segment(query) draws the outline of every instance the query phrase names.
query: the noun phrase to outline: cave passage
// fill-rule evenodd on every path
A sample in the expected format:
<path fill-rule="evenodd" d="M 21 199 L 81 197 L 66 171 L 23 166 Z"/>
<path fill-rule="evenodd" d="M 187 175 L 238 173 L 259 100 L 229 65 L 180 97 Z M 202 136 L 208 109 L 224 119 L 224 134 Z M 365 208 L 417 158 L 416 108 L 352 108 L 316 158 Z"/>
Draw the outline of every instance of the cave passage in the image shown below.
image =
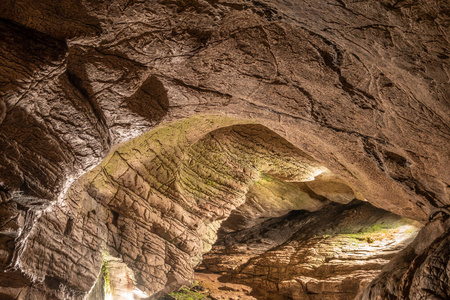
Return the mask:
<path fill-rule="evenodd" d="M 210 295 L 212 299 L 354 299 L 395 255 L 413 241 L 421 227 L 420 223 L 401 217 L 373 206 L 369 203 L 355 199 L 346 204 L 331 202 L 315 211 L 293 210 L 282 216 L 269 218 L 259 219 L 250 226 L 229 231 L 229 226 L 235 227 L 235 221 L 231 218 L 223 223 L 218 232 L 218 239 L 211 251 L 204 255 L 203 262 L 196 270 L 196 280 L 208 291 L 202 294 Z M 271 197 L 280 196 L 275 193 Z M 281 197 L 276 200 L 284 201 Z"/>
<path fill-rule="evenodd" d="M 344 300 L 354 296 L 380 272 L 381 268 L 397 253 L 412 241 L 419 230 L 420 224 L 375 207 L 364 200 L 364 194 L 316 160 L 266 127 L 252 121 L 216 116 L 198 116 L 159 127 L 118 147 L 97 167 L 80 178 L 68 191 L 64 206 L 58 206 L 42 217 L 43 224 L 65 219 L 65 225 L 60 237 L 67 243 L 83 243 L 79 238 L 90 241 L 88 247 L 95 252 L 92 258 L 82 257 L 81 252 L 63 253 L 67 259 L 79 261 L 78 268 L 92 267 L 88 299 L 143 299 L 149 297 L 183 299 L 193 293 L 205 299 L 228 299 L 232 297 L 247 297 L 251 299 L 322 299 L 329 296 Z M 36 235 L 35 245 L 45 244 L 49 235 Z M 63 279 L 46 275 L 46 282 L 59 283 Z M 58 289 L 58 284 L 47 284 L 47 288 Z M 190 290 L 193 282 L 201 282 Z M 39 230 L 48 230 L 48 226 L 42 226 Z"/>
<path fill-rule="evenodd" d="M 39 211 L 30 210 L 24 222 L 35 222 L 33 230 L 27 232 L 27 243 L 12 254 L 13 262 L 33 278 L 39 288 L 58 297 L 85 297 L 89 300 L 146 299 L 244 299 L 353 299 L 380 273 L 382 268 L 414 239 L 422 225 L 371 205 L 357 181 L 347 181 L 346 177 L 332 172 L 327 166 L 301 150 L 301 143 L 296 146 L 269 128 L 254 121 L 213 115 L 201 115 L 160 126 L 115 148 L 99 165 L 82 176 L 72 184 L 62 200 Z"/>
<path fill-rule="evenodd" d="M 0 299 L 32 300 L 201 299 L 265 299 L 362 300 L 389 299 L 407 300 L 450 299 L 450 35 L 450 1 L 348 0 L 106 0 L 0 0 L 0 269 Z"/>

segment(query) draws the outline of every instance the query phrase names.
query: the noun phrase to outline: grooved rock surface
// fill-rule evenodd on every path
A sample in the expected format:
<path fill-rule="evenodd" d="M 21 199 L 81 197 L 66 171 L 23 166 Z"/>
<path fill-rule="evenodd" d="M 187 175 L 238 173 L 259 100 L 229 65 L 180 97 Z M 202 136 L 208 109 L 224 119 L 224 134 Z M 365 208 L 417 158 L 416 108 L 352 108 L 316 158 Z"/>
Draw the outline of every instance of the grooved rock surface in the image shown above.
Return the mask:
<path fill-rule="evenodd" d="M 300 197 L 313 211 L 329 200 L 347 203 L 354 197 L 392 212 L 425 223 L 429 212 L 450 206 L 449 141 L 450 134 L 449 1 L 413 0 L 328 1 L 298 0 L 180 0 L 95 0 L 5 0 L 0 3 L 0 264 L 4 271 L 0 275 L 0 296 L 9 299 L 81 298 L 90 291 L 101 274 L 102 252 L 109 250 L 136 273 L 136 288 L 151 294 L 169 290 L 192 278 L 192 268 L 212 244 L 219 224 L 244 202 L 246 194 L 262 173 L 295 185 L 301 181 Z M 434 247 L 427 252 L 415 250 L 408 259 L 419 257 L 423 264 L 414 263 L 410 268 L 424 274 L 400 284 L 395 276 L 391 287 L 384 284 L 371 287 L 370 298 L 395 292 L 415 300 L 433 285 L 448 284 L 448 277 L 425 276 L 431 267 L 443 274 L 443 264 L 431 258 L 446 255 L 442 230 L 432 227 L 426 239 Z M 293 208 L 293 203 L 274 204 L 263 200 L 240 208 L 263 221 Z M 179 143 L 184 133 L 163 132 L 171 123 L 196 116 L 192 139 Z M 213 130 L 240 125 L 239 134 L 219 131 L 220 143 L 210 134 Z M 158 138 L 142 142 L 158 125 L 167 125 Z M 237 227 L 246 228 L 254 224 L 236 212 Z M 231 119 L 208 125 L 206 115 L 219 115 Z M 256 150 L 259 162 L 250 160 L 247 153 Z M 171 218 L 159 221 L 163 213 L 171 211 Z M 306 183 L 323 171 L 316 183 Z M 154 277 L 140 277 L 139 273 L 158 274 Z M 131 147 L 136 143 L 146 145 L 145 149 Z M 446 212 L 438 217 L 445 223 Z M 281 156 L 282 165 L 273 165 Z"/>
<path fill-rule="evenodd" d="M 77 298 L 88 292 L 98 276 L 98 271 L 106 255 L 121 259 L 134 273 L 136 288 L 150 296 L 170 291 L 193 280 L 193 268 L 200 263 L 203 254 L 209 251 L 215 239 L 220 223 L 229 216 L 230 212 L 245 201 L 245 195 L 251 182 L 258 179 L 260 171 L 296 181 L 309 180 L 321 169 L 317 162 L 271 131 L 260 125 L 223 117 L 204 117 L 195 117 L 153 130 L 123 145 L 113 152 L 98 166 L 83 176 L 69 189 L 62 205 L 55 205 L 46 209 L 27 238 L 27 242 L 15 258 L 20 270 L 42 283 L 44 288 L 58 297 L 64 293 Z M 303 201 L 298 200 L 297 207 L 302 207 Z M 61 290 L 61 283 L 68 291 Z"/>
<path fill-rule="evenodd" d="M 376 297 L 383 299 L 444 299 L 449 298 L 450 292 L 450 287 L 449 280 L 450 276 L 449 263 L 449 233 L 448 229 L 449 223 L 449 219 L 445 220 L 438 219 L 424 227 L 411 245 L 410 245 L 389 263 L 383 271 L 363 292 L 358 295 L 357 299 L 377 299 Z"/>
<path fill-rule="evenodd" d="M 202 272 L 214 272 L 224 274 L 220 280 L 250 285 L 259 299 L 354 299 L 360 289 L 373 279 L 387 262 L 414 239 L 419 229 L 418 224 L 372 206 L 368 203 L 356 200 L 346 205 L 334 203 L 328 205 L 317 212 L 293 211 L 284 216 L 266 221 L 250 228 L 233 232 L 219 234 L 218 240 L 211 251 L 204 256 Z"/>

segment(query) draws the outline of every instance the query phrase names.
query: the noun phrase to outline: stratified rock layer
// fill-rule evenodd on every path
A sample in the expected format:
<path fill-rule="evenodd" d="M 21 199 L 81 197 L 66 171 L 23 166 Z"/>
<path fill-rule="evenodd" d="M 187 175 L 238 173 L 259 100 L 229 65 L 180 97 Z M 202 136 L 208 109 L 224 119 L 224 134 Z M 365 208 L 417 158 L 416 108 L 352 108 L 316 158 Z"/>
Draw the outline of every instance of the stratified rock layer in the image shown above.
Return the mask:
<path fill-rule="evenodd" d="M 207 245 L 180 252 L 158 248 L 154 258 L 141 258 L 131 244 L 145 244 L 146 239 L 163 243 L 167 238 L 184 250 L 192 245 L 188 233 L 193 230 L 198 241 L 203 234 L 191 228 L 198 218 L 215 230 L 232 209 L 242 203 L 248 187 L 260 171 L 267 172 L 271 169 L 232 169 L 238 180 L 232 182 L 218 175 L 210 181 L 227 188 L 208 187 L 208 172 L 194 167 L 209 157 L 214 170 L 225 166 L 205 154 L 200 150 L 215 146 L 211 137 L 182 154 L 193 159 L 169 163 L 181 152 L 174 147 L 148 167 L 151 179 L 135 178 L 136 191 L 129 192 L 128 182 L 108 182 L 108 187 L 89 187 L 80 176 L 95 167 L 107 156 L 119 169 L 105 169 L 106 174 L 122 171 L 129 162 L 132 167 L 152 158 L 122 159 L 114 150 L 120 144 L 148 132 L 161 122 L 165 124 L 196 115 L 216 114 L 242 120 L 239 124 L 257 123 L 285 139 L 315 166 L 325 167 L 330 171 L 302 191 L 346 204 L 354 196 L 393 212 L 425 223 L 429 213 L 449 205 L 449 76 L 449 1 L 416 1 L 374 0 L 359 2 L 333 0 L 326 3 L 312 0 L 216 1 L 195 0 L 191 1 L 65 0 L 61 1 L 5 0 L 0 4 L 0 264 L 7 272 L 0 275 L 1 297 L 24 298 L 81 297 L 90 290 L 99 274 L 102 261 L 101 252 L 115 243 L 124 244 L 123 260 L 162 279 L 155 287 L 145 287 L 149 292 L 179 285 L 178 278 L 191 278 L 191 271 L 172 277 L 166 265 L 192 266 L 183 259 L 195 252 L 193 261 L 198 262 Z M 423 290 L 446 289 L 449 276 L 421 276 L 401 282 L 394 275 L 391 285 L 381 284 L 371 288 L 370 298 L 391 293 L 404 298 L 419 299 Z M 194 221 L 176 214 L 177 226 L 140 232 L 138 219 L 148 211 L 158 215 L 172 207 L 172 201 L 191 204 Z M 444 272 L 443 264 L 435 262 L 431 257 L 447 256 L 441 235 L 447 231 L 444 214 L 441 231 L 431 225 L 426 239 L 435 249 L 411 251 L 410 261 L 423 261 L 417 274 L 426 274 L 429 266 Z M 155 198 L 146 205 L 138 199 L 147 197 L 150 188 L 172 199 Z M 119 233 L 119 224 L 123 224 L 140 234 Z M 293 181 L 296 171 L 286 176 L 279 171 L 276 178 Z M 241 210 L 260 214 L 262 219 L 269 216 L 251 206 Z M 227 196 L 224 203 L 212 197 L 216 191 Z M 170 263 L 158 259 L 162 252 L 167 253 Z M 197 128 L 199 139 L 210 131 Z M 172 139 L 171 133 L 164 133 L 164 143 Z M 131 155 L 137 150 L 127 149 L 121 156 Z M 230 152 L 226 162 L 236 161 Z M 412 263 L 411 270 L 419 268 L 419 263 Z M 196 187 L 197 180 L 208 188 Z M 123 217 L 121 210 L 134 213 Z M 179 233 L 167 237 L 166 231 Z M 204 239 L 213 241 L 214 233 Z M 240 218 L 241 226 L 249 222 Z"/>
<path fill-rule="evenodd" d="M 225 274 L 221 280 L 250 285 L 260 299 L 354 299 L 360 290 L 377 275 L 386 263 L 415 238 L 419 229 L 414 223 L 360 201 L 356 200 L 346 205 L 333 203 L 316 212 L 294 211 L 285 216 L 266 221 L 251 228 L 234 232 L 220 234 L 219 239 L 210 252 L 204 256 L 203 271 Z"/>
<path fill-rule="evenodd" d="M 449 239 L 450 235 L 448 230 L 449 220 L 436 219 L 421 230 L 421 231 L 413 243 L 404 250 L 388 264 L 381 274 L 356 298 L 359 299 L 445 299 L 449 298 L 450 292 L 450 287 L 449 280 L 450 276 L 448 252 L 450 248 Z"/>
<path fill-rule="evenodd" d="M 251 182 L 258 179 L 260 171 L 296 181 L 309 180 L 322 171 L 317 162 L 271 131 L 261 125 L 223 117 L 203 117 L 192 118 L 161 127 L 123 145 L 113 152 L 97 167 L 80 178 L 68 191 L 62 205 L 55 205 L 46 209 L 27 237 L 27 242 L 19 252 L 14 252 L 15 265 L 35 280 L 43 282 L 43 287 L 56 295 L 67 293 L 75 297 L 81 296 L 89 291 L 96 280 L 105 255 L 119 258 L 134 272 L 136 287 L 150 296 L 169 291 L 183 284 L 189 284 L 193 278 L 193 268 L 201 262 L 202 255 L 210 250 L 221 222 L 229 216 L 230 212 L 245 201 L 245 195 Z M 302 201 L 297 200 L 297 207 L 302 207 Z M 61 290 L 61 284 L 70 291 Z"/>

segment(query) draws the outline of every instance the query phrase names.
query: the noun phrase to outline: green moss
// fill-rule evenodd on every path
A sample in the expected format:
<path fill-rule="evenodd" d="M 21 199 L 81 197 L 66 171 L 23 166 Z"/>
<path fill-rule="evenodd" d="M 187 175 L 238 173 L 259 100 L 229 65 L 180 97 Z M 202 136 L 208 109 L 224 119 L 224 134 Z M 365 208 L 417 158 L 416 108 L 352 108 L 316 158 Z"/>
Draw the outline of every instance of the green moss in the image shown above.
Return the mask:
<path fill-rule="evenodd" d="M 344 234 L 341 236 L 357 240 L 358 241 L 364 242 L 371 243 L 374 241 L 374 238 L 369 235 L 371 234 L 361 233 L 357 233 L 353 234 Z"/>
<path fill-rule="evenodd" d="M 395 234 L 398 228 L 405 225 L 414 225 L 405 231 L 405 234 L 410 234 L 417 230 L 416 222 L 408 219 L 403 218 L 401 219 L 389 220 L 389 219 L 378 222 L 369 226 L 362 228 L 356 232 L 354 228 L 341 229 L 339 235 L 357 240 L 363 242 L 372 243 L 377 240 L 382 240 L 386 238 L 392 238 Z"/>
<path fill-rule="evenodd" d="M 267 182 L 272 182 L 274 179 L 275 178 L 264 173 L 261 173 L 259 178 L 258 183 Z"/>
<path fill-rule="evenodd" d="M 108 295 L 111 294 L 111 289 L 109 273 L 107 263 L 104 259 L 101 270 L 101 275 L 103 279 L 103 288 L 105 299 L 107 294 Z"/>
<path fill-rule="evenodd" d="M 183 286 L 178 291 L 170 293 L 168 295 L 178 300 L 204 300 L 209 299 L 208 297 L 200 292 L 195 291 L 187 287 Z M 159 299 L 163 299 L 165 298 L 161 298 Z"/>

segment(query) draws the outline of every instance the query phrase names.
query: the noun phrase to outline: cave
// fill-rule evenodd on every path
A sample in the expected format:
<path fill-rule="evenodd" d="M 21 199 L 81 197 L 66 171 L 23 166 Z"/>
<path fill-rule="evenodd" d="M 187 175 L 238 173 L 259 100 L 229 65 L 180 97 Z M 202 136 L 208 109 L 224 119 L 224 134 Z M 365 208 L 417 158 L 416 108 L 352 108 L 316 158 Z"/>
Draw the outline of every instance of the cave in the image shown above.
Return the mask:
<path fill-rule="evenodd" d="M 425 0 L 314 1 L 310 0 L 60 0 L 5 0 L 0 3 L 0 271 L 0 299 L 37 300 L 238 299 L 245 300 L 450 299 L 450 150 L 450 2 Z"/>

